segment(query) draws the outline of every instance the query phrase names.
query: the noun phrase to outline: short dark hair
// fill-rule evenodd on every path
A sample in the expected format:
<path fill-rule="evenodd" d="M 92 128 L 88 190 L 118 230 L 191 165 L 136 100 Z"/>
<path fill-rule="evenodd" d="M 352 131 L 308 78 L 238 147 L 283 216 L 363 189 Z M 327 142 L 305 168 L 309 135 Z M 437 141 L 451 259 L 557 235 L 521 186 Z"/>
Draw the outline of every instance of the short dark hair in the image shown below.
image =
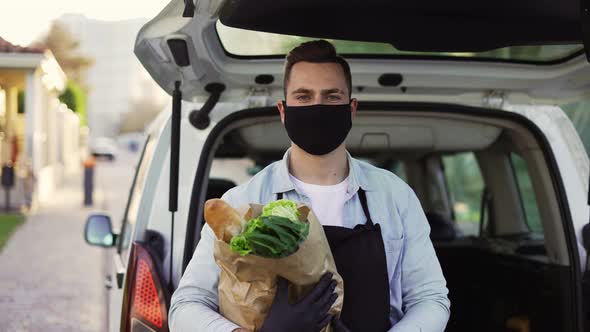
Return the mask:
<path fill-rule="evenodd" d="M 292 68 L 297 62 L 326 63 L 336 63 L 340 64 L 343 70 L 350 97 L 352 92 L 351 73 L 349 65 L 345 59 L 337 54 L 334 45 L 325 40 L 315 40 L 302 43 L 293 49 L 287 54 L 284 69 L 284 79 L 283 83 L 285 99 L 287 95 L 287 86 L 289 81 Z"/>

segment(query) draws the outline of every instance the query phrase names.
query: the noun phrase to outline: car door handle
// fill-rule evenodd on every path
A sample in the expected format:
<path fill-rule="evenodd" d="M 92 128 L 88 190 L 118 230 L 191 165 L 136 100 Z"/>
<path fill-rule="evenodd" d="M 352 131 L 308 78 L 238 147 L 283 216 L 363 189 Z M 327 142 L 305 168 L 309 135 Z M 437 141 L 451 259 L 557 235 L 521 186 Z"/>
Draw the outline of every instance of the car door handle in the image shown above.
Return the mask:
<path fill-rule="evenodd" d="M 106 275 L 108 276 L 105 276 L 104 285 L 106 289 L 111 289 L 113 285 L 112 284 L 112 277 L 110 275 Z"/>

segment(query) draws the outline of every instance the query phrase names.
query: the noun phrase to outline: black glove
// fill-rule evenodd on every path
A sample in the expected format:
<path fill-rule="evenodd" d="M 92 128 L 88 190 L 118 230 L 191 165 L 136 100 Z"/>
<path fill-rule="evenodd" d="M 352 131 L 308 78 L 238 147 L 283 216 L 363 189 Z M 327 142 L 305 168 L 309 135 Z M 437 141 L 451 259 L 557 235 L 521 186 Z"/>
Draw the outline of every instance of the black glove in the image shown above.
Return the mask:
<path fill-rule="evenodd" d="M 333 292 L 337 284 L 335 280 L 332 280 L 332 273 L 326 272 L 321 278 L 313 290 L 303 299 L 298 303 L 294 304 L 290 304 L 288 300 L 288 281 L 282 277 L 278 277 L 277 286 L 277 292 L 268 314 L 259 332 L 314 332 L 319 331 L 331 322 L 332 316 L 328 311 L 337 298 L 337 294 Z"/>
<path fill-rule="evenodd" d="M 332 320 L 332 324 L 333 330 L 335 332 L 351 332 L 338 318 L 334 317 Z"/>

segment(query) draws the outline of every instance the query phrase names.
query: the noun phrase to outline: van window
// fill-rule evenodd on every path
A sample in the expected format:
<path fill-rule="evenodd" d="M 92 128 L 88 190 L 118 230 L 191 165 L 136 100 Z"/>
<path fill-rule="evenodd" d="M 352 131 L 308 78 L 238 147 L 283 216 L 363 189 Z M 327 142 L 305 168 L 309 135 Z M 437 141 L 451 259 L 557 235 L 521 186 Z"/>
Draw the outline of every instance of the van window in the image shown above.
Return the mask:
<path fill-rule="evenodd" d="M 517 154 L 511 153 L 511 159 L 515 176 L 519 191 L 523 208 L 524 208 L 526 220 L 530 231 L 534 233 L 543 233 L 543 229 L 540 217 L 540 215 L 536 198 L 525 160 Z"/>
<path fill-rule="evenodd" d="M 472 235 L 477 236 L 479 233 L 480 213 L 482 196 L 484 189 L 484 181 L 478 164 L 474 154 L 471 152 L 442 156 L 444 169 L 444 173 L 457 227 L 461 230 L 463 236 L 467 236 Z"/>
<path fill-rule="evenodd" d="M 334 45 L 338 54 L 343 54 L 350 57 L 361 54 L 369 54 L 375 56 L 395 55 L 399 57 L 434 56 L 460 58 L 480 58 L 489 60 L 496 59 L 543 62 L 562 59 L 584 49 L 582 44 L 547 45 L 518 45 L 477 52 L 421 52 L 405 51 L 397 49 L 390 43 L 384 43 L 348 40 L 341 40 L 329 39 Z M 224 49 L 231 55 L 254 57 L 278 55 L 283 56 L 296 46 L 303 42 L 315 39 L 315 38 L 255 31 L 226 26 L 218 19 L 216 26 L 219 39 Z"/>
<path fill-rule="evenodd" d="M 122 259 L 125 265 L 127 261 L 127 256 L 131 238 L 134 230 L 139 209 L 139 205 L 142 195 L 148 166 L 152 158 L 154 152 L 156 139 L 155 141 L 148 136 L 138 163 L 130 191 L 130 193 L 123 219 L 121 233 L 117 240 L 118 252 L 121 256 Z"/>
<path fill-rule="evenodd" d="M 389 170 L 405 182 L 407 181 L 407 176 L 405 170 L 405 165 L 403 162 L 399 161 L 392 161 L 391 165 Z"/>
<path fill-rule="evenodd" d="M 246 158 L 242 158 L 238 159 L 234 158 L 215 158 L 212 162 L 210 170 L 210 178 L 222 179 L 231 181 L 238 185 L 245 183 L 256 173 L 253 169 L 259 170 L 261 169 L 256 168 L 253 160 Z"/>
<path fill-rule="evenodd" d="M 583 99 L 585 100 L 578 101 L 565 105 L 561 106 L 561 107 L 568 117 L 569 117 L 577 131 L 583 143 L 587 153 L 590 155 L 590 112 L 587 111 L 590 109 L 590 99 Z"/>
<path fill-rule="evenodd" d="M 369 158 L 357 157 L 353 156 L 353 158 L 366 162 L 372 165 L 389 171 L 393 173 L 405 182 L 407 182 L 406 168 L 405 170 L 406 164 L 401 160 L 395 160 L 379 161 L 375 159 Z"/>

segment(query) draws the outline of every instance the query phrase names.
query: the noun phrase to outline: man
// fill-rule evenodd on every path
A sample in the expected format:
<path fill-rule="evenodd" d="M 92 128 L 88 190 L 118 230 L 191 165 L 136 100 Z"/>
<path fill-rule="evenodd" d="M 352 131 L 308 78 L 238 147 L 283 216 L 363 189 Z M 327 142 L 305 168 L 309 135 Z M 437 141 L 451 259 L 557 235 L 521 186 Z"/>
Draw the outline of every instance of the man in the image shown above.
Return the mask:
<path fill-rule="evenodd" d="M 347 62 L 336 54 L 334 47 L 327 40 L 305 42 L 287 54 L 284 77 L 285 100 L 278 103 L 281 120 L 292 143 L 282 160 L 271 164 L 246 183 L 227 192 L 222 198 L 236 208 L 251 202 L 263 203 L 282 198 L 303 202 L 311 206 L 323 226 L 345 286 L 344 305 L 340 319 L 332 318 L 327 311 L 336 298 L 333 292 L 334 282 L 329 275 L 324 275 L 307 298 L 296 304 L 287 303 L 286 280 L 279 278 L 277 295 L 260 331 L 318 331 L 331 321 L 338 331 L 363 331 L 428 332 L 443 331 L 448 320 L 450 307 L 446 283 L 429 237 L 430 229 L 418 199 L 410 187 L 393 174 L 355 159 L 347 153 L 344 142 L 356 113 L 357 101 L 351 97 L 351 74 Z M 202 237 L 172 299 L 169 317 L 171 331 L 246 331 L 218 314 L 217 289 L 219 270 L 213 258 L 213 231 L 205 224 Z"/>

